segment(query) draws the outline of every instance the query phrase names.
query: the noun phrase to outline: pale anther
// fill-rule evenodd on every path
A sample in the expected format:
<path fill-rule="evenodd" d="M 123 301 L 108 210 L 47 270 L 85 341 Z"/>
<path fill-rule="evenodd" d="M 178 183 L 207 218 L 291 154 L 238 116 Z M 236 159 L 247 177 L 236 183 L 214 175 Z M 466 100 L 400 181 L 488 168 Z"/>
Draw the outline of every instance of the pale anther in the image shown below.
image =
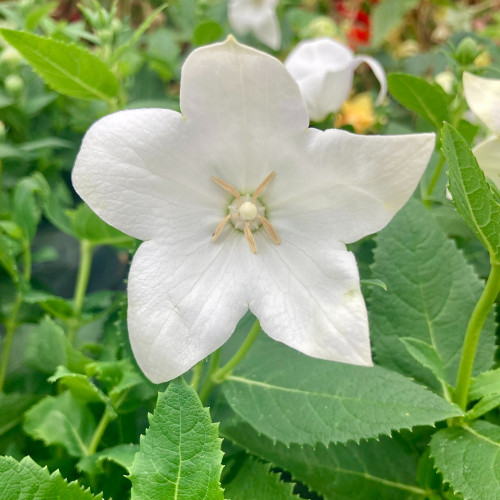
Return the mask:
<path fill-rule="evenodd" d="M 219 178 L 215 176 L 212 176 L 212 180 L 213 180 L 219 185 L 232 194 L 235 198 L 239 199 L 240 198 L 240 194 L 233 186 Z"/>
<path fill-rule="evenodd" d="M 222 231 L 226 224 L 230 219 L 231 215 L 229 213 L 219 224 L 216 229 L 214 233 L 212 238 L 212 242 L 215 242 L 218 237 Z"/>
<path fill-rule="evenodd" d="M 246 238 L 253 253 L 255 254 L 257 251 L 256 243 L 251 230 L 250 230 L 248 222 L 246 223 L 245 224 L 244 233 Z"/>
<path fill-rule="evenodd" d="M 261 216 L 257 216 L 261 223 L 264 228 L 271 238 L 275 244 L 279 245 L 280 243 L 280 239 L 275 229 L 272 225 L 265 217 Z"/>
<path fill-rule="evenodd" d="M 255 200 L 260 196 L 266 187 L 274 177 L 276 172 L 272 171 L 257 188 L 252 197 Z"/>

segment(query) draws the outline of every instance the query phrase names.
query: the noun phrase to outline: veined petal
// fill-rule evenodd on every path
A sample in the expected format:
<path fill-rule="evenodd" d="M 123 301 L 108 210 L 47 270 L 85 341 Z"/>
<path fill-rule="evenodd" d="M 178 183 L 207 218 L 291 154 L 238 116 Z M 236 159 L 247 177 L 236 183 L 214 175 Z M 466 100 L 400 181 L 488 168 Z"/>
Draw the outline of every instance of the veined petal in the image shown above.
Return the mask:
<path fill-rule="evenodd" d="M 366 306 L 360 290 L 359 275 L 353 254 L 347 251 L 343 245 L 333 241 L 314 241 L 293 233 L 287 228 L 281 234 L 282 244 L 277 246 L 267 240 L 261 232 L 255 233 L 259 250 L 253 266 L 252 281 L 253 294 L 250 303 L 250 309 L 260 321 L 262 328 L 270 337 L 313 357 L 361 365 L 372 365 Z"/>
<path fill-rule="evenodd" d="M 333 238 L 348 244 L 382 229 L 406 202 L 414 191 L 426 167 L 434 147 L 435 134 L 422 134 L 391 136 L 361 136 L 338 130 L 321 131 L 310 128 L 305 138 L 310 156 L 304 161 L 300 172 L 295 172 L 281 182 L 285 184 L 278 192 L 277 183 L 269 188 L 269 216 L 278 233 L 284 228 L 294 228 L 298 234 L 308 235 L 311 241 Z"/>
<path fill-rule="evenodd" d="M 464 94 L 467 102 L 470 108 L 494 134 L 500 134 L 500 79 L 483 78 L 467 72 L 463 73 Z"/>
<path fill-rule="evenodd" d="M 500 136 L 492 136 L 484 141 L 476 145 L 473 150 L 479 165 L 484 172 L 485 176 L 491 179 L 496 186 L 500 189 Z"/>
<path fill-rule="evenodd" d="M 143 243 L 134 257 L 129 275 L 128 288 L 128 327 L 132 349 L 139 365 L 149 379 L 156 383 L 167 381 L 179 376 L 222 345 L 231 335 L 238 322 L 248 309 L 248 283 L 246 272 L 253 266 L 249 260 L 252 255 L 241 233 L 233 231 L 224 236 L 224 244 L 214 244 L 209 240 L 183 240 L 174 245 L 154 240 Z"/>
<path fill-rule="evenodd" d="M 203 229 L 202 221 L 216 225 L 221 214 L 220 199 L 210 180 L 211 173 L 207 168 L 203 148 L 193 146 L 193 138 L 185 121 L 179 113 L 162 109 L 141 109 L 124 111 L 107 116 L 94 124 L 85 136 L 73 170 L 72 179 L 76 191 L 98 215 L 110 224 L 128 234 L 141 239 L 147 239 L 168 233 L 173 230 L 195 232 Z"/>
<path fill-rule="evenodd" d="M 386 97 L 388 88 L 387 85 L 387 78 L 384 70 L 382 66 L 375 58 L 368 56 L 360 55 L 362 56 L 356 56 L 353 61 L 353 64 L 355 68 L 359 66 L 363 62 L 367 63 L 373 72 L 380 84 L 380 90 L 377 98 L 376 103 L 378 106 L 383 100 Z"/>

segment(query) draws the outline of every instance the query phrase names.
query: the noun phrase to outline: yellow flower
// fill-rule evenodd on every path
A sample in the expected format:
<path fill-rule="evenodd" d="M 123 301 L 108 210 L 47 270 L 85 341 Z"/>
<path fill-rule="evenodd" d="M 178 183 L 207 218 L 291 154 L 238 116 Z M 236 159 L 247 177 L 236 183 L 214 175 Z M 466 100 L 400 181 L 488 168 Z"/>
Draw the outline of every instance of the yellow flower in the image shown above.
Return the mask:
<path fill-rule="evenodd" d="M 364 133 L 375 124 L 376 120 L 372 96 L 368 93 L 361 93 L 346 101 L 341 108 L 335 119 L 335 127 L 339 128 L 345 125 L 352 125 L 354 129 L 357 133 Z"/>

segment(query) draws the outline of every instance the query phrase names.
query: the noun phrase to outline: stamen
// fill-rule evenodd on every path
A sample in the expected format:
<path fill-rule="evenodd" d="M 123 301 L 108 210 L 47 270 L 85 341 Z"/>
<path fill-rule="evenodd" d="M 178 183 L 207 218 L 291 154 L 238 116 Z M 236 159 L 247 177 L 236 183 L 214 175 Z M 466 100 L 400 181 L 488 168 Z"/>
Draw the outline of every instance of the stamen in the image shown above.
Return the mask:
<path fill-rule="evenodd" d="M 255 254 L 257 253 L 257 249 L 254 237 L 253 236 L 251 229 L 250 231 L 249 223 L 247 222 L 245 223 L 244 232 L 245 236 L 253 253 Z"/>
<path fill-rule="evenodd" d="M 275 244 L 279 245 L 280 243 L 280 239 L 275 229 L 272 225 L 265 217 L 258 215 L 257 217 L 266 231 L 269 235 Z"/>
<path fill-rule="evenodd" d="M 226 224 L 229 220 L 231 216 L 231 214 L 228 214 L 219 224 L 216 229 L 214 233 L 212 238 L 212 242 L 215 242 L 218 237 L 222 231 Z"/>
<path fill-rule="evenodd" d="M 233 186 L 219 178 L 215 176 L 212 176 L 212 180 L 213 180 L 219 185 L 226 190 L 232 194 L 235 198 L 240 199 L 240 194 Z"/>
<path fill-rule="evenodd" d="M 260 196 L 266 187 L 274 177 L 276 172 L 272 171 L 257 188 L 252 197 L 254 201 L 255 200 Z"/>

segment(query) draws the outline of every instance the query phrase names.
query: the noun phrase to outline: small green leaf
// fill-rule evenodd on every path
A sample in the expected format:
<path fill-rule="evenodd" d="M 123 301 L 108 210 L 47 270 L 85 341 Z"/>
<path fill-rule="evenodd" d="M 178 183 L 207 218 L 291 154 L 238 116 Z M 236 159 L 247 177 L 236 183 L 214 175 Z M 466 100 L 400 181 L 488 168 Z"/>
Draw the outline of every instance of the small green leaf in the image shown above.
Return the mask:
<path fill-rule="evenodd" d="M 433 436 L 430 444 L 431 454 L 435 461 L 436 468 L 443 474 L 444 480 L 452 486 L 455 492 L 463 495 L 464 500 L 500 500 L 500 427 L 485 421 L 479 421 L 469 427 L 456 427 L 440 430 Z"/>
<path fill-rule="evenodd" d="M 69 483 L 63 478 L 58 470 L 51 474 L 46 467 L 42 468 L 29 457 L 25 457 L 19 463 L 13 457 L 0 457 L 0 476 L 2 479 L 0 482 L 0 500 L 12 500 L 16 499 L 37 500 L 52 500 L 56 499 L 73 500 L 101 500 L 103 495 L 93 495 L 89 489 L 85 489 L 76 481 Z"/>
<path fill-rule="evenodd" d="M 270 472 L 271 465 L 262 463 L 248 457 L 239 468 L 237 474 L 225 488 L 225 497 L 234 500 L 288 500 L 299 499 L 299 497 L 293 494 L 294 483 L 280 481 L 280 475 L 275 473 Z"/>
<path fill-rule="evenodd" d="M 212 20 L 201 22 L 194 30 L 192 39 L 193 45 L 198 46 L 206 45 L 212 43 L 216 41 L 221 37 L 223 33 L 223 29 L 217 22 Z"/>
<path fill-rule="evenodd" d="M 101 60 L 82 47 L 43 37 L 24 32 L 5 29 L 1 29 L 0 32 L 6 41 L 20 52 L 27 61 L 46 82 L 51 87 L 58 92 L 67 96 L 85 99 L 100 99 L 106 101 L 117 96 L 119 89 L 119 83 L 115 76 Z"/>
<path fill-rule="evenodd" d="M 63 445 L 70 455 L 78 457 L 87 455 L 87 449 L 95 429 L 95 420 L 93 415 L 85 404 L 75 399 L 68 390 L 55 397 L 47 396 L 34 406 L 27 412 L 24 427 L 25 432 L 34 438 L 42 440 L 48 445 Z"/>
<path fill-rule="evenodd" d="M 16 240 L 4 234 L 0 234 L 0 264 L 9 275 L 14 282 L 17 283 L 19 279 L 19 271 L 16 258 L 22 250 L 20 243 Z"/>
<path fill-rule="evenodd" d="M 372 8 L 372 14 L 371 16 L 373 24 L 371 42 L 372 46 L 376 47 L 382 44 L 390 32 L 402 24 L 404 17 L 410 10 L 418 5 L 418 0 L 384 0 Z"/>
<path fill-rule="evenodd" d="M 111 404 L 109 398 L 85 375 L 71 372 L 65 366 L 59 366 L 55 374 L 48 379 L 48 381 L 53 383 L 58 381 L 69 390 L 76 400 L 86 402 L 101 402 L 109 405 Z"/>
<path fill-rule="evenodd" d="M 113 462 L 122 467 L 128 471 L 131 469 L 135 455 L 139 450 L 139 445 L 133 444 L 122 444 L 109 448 L 105 449 L 93 455 L 80 459 L 77 465 L 77 469 L 90 475 L 104 472 L 103 471 L 103 464 L 107 461 Z"/>
<path fill-rule="evenodd" d="M 360 281 L 361 285 L 370 286 L 376 286 L 381 288 L 386 291 L 387 291 L 387 285 L 382 281 L 378 279 L 361 279 Z"/>
<path fill-rule="evenodd" d="M 76 210 L 67 211 L 68 216 L 70 217 L 73 231 L 76 236 L 81 239 L 86 239 L 96 245 L 107 244 L 118 244 L 129 245 L 133 243 L 134 239 L 119 231 L 106 223 L 95 214 L 86 204 L 81 203 Z"/>
<path fill-rule="evenodd" d="M 49 317 L 45 317 L 40 322 L 38 326 L 31 331 L 26 343 L 25 352 L 25 361 L 26 365 L 33 369 L 43 373 L 52 374 L 58 366 L 67 364 L 66 345 L 66 338 L 63 329 L 58 325 Z"/>
<path fill-rule="evenodd" d="M 232 409 L 260 433 L 271 439 L 287 444 L 293 443 L 315 445 L 319 442 L 325 444 L 388 435 L 394 430 L 407 429 L 417 425 L 431 425 L 437 421 L 461 414 L 459 409 L 429 391 L 396 373 L 377 367 L 362 367 L 314 359 L 299 353 L 283 345 L 262 337 L 253 344 L 252 349 L 222 385 L 224 394 Z"/>
<path fill-rule="evenodd" d="M 469 318 L 485 286 L 453 242 L 449 240 L 431 213 L 415 200 L 411 200 L 377 236 L 371 275 L 387 283 L 388 292 L 373 287 L 368 300 L 370 331 L 375 361 L 382 366 L 414 378 L 438 391 L 446 388 L 435 381 L 435 377 L 412 356 L 398 339 L 402 337 L 410 337 L 432 345 L 444 364 L 447 384 L 455 385 L 462 346 Z M 476 354 L 474 374 L 489 369 L 493 362 L 495 330 L 494 315 L 491 314 L 485 323 Z"/>
<path fill-rule="evenodd" d="M 500 394 L 494 394 L 485 396 L 470 409 L 466 414 L 467 420 L 471 421 L 476 420 L 480 417 L 492 410 L 498 408 L 500 405 Z"/>
<path fill-rule="evenodd" d="M 444 364 L 438 353 L 433 346 L 419 339 L 408 337 L 402 337 L 398 340 L 402 342 L 409 354 L 423 366 L 431 370 L 436 377 L 438 381 L 446 382 L 446 376 Z"/>
<path fill-rule="evenodd" d="M 36 229 L 41 217 L 41 204 L 40 200 L 46 199 L 50 193 L 49 187 L 43 175 L 37 172 L 28 177 L 23 178 L 17 185 L 14 191 L 13 200 L 13 211 L 12 213 L 13 221 L 18 224 L 21 228 L 26 239 L 31 241 L 36 233 Z"/>
<path fill-rule="evenodd" d="M 500 206 L 486 180 L 483 172 L 480 168 L 469 146 L 456 130 L 450 124 L 445 124 L 442 133 L 443 152 L 448 162 L 449 189 L 457 210 L 472 230 L 476 236 L 487 249 L 492 259 L 500 263 Z"/>
<path fill-rule="evenodd" d="M 474 379 L 470 387 L 469 394 L 469 400 L 475 400 L 485 396 L 500 394 L 500 367 L 480 374 Z"/>
<path fill-rule="evenodd" d="M 437 130 L 441 129 L 443 122 L 449 119 L 447 108 L 447 98 L 445 93 L 438 85 L 434 85 L 418 77 L 412 75 L 400 73 L 393 73 L 388 76 L 388 85 L 390 93 L 404 106 L 430 122 Z"/>
<path fill-rule="evenodd" d="M 165 392 L 159 394 L 154 415 L 150 416 L 150 426 L 145 435 L 141 437 L 140 450 L 136 455 L 129 476 L 132 483 L 132 500 L 141 500 L 166 498 L 189 499 L 198 498 L 223 499 L 223 493 L 220 482 L 222 452 L 220 448 L 221 442 L 218 436 L 218 425 L 211 423 L 209 411 L 203 407 L 194 389 L 182 380 L 171 381 Z"/>

